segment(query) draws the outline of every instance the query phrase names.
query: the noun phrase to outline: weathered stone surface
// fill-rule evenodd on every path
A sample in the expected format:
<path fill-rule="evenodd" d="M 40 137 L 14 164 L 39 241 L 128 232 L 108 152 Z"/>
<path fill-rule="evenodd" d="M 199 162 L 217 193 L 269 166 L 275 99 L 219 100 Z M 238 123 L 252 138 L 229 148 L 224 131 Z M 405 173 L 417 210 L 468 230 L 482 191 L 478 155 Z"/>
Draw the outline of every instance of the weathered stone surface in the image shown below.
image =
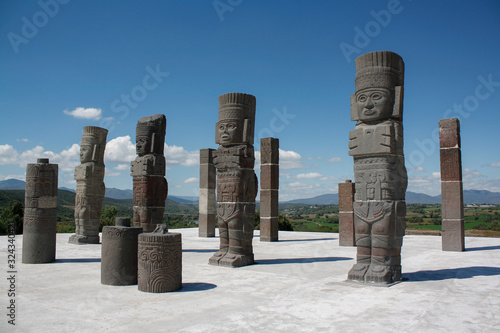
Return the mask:
<path fill-rule="evenodd" d="M 279 165 L 277 164 L 261 164 L 261 173 L 260 175 L 261 189 L 274 189 L 278 190 L 279 188 Z"/>
<path fill-rule="evenodd" d="M 357 262 L 349 272 L 348 280 L 386 285 L 401 281 L 401 259 L 400 255 L 405 228 L 405 216 L 406 212 L 405 195 L 407 184 L 407 176 L 404 164 L 402 115 L 404 75 L 404 64 L 402 58 L 393 52 L 381 51 L 364 54 L 356 59 L 356 92 L 351 97 L 351 119 L 357 122 L 355 129 L 350 132 L 349 153 L 354 159 L 355 200 L 353 204 L 355 235 L 357 250 Z M 348 199 L 341 203 L 345 207 L 349 205 Z"/>
<path fill-rule="evenodd" d="M 460 252 L 465 250 L 465 244 L 464 223 L 463 219 L 442 219 L 442 251 L 453 251 Z"/>
<path fill-rule="evenodd" d="M 261 154 L 261 164 L 279 164 L 279 138 L 274 138 L 269 137 L 267 138 L 262 138 L 260 142 Z"/>
<path fill-rule="evenodd" d="M 213 157 L 214 149 L 200 149 L 200 168 L 199 199 L 199 237 L 215 237 L 215 230 L 216 198 L 215 194 L 216 182 L 216 169 L 213 163 Z"/>
<path fill-rule="evenodd" d="M 354 227 L 354 216 L 353 207 L 355 184 L 350 181 L 352 180 L 346 180 L 346 182 L 338 184 L 339 204 L 339 246 L 355 246 Z"/>
<path fill-rule="evenodd" d="M 255 161 L 253 143 L 255 116 L 255 96 L 239 93 L 229 93 L 219 96 L 219 120 L 216 125 L 216 141 L 220 146 L 213 154 L 214 165 L 217 169 L 217 211 L 220 241 L 220 250 L 209 259 L 209 264 L 230 267 L 239 267 L 255 263 L 252 245 L 255 208 L 255 199 L 258 188 L 256 175 L 253 170 Z"/>
<path fill-rule="evenodd" d="M 136 129 L 136 152 L 138 156 L 135 160 L 131 162 L 131 174 L 133 177 L 133 219 L 135 227 L 142 227 L 145 232 L 152 232 L 155 228 L 157 222 L 163 220 L 164 209 L 168 191 L 168 184 L 164 177 L 166 167 L 165 158 L 163 154 L 166 129 L 166 117 L 162 114 L 157 114 L 139 119 Z"/>
<path fill-rule="evenodd" d="M 116 217 L 115 220 L 115 226 L 120 227 L 130 227 L 131 225 L 131 219 L 127 217 Z"/>
<path fill-rule="evenodd" d="M 138 289 L 145 292 L 160 293 L 176 291 L 182 288 L 182 242 L 180 233 L 168 233 L 165 225 L 159 225 L 153 233 L 143 233 L 139 235 L 138 252 Z"/>
<path fill-rule="evenodd" d="M 277 217 L 261 217 L 260 220 L 260 241 L 273 242 L 278 241 L 279 239 L 278 230 L 279 222 L 279 218 Z"/>
<path fill-rule="evenodd" d="M 142 228 L 119 226 L 104 226 L 102 232 L 101 263 L 101 283 L 108 285 L 132 285 L 137 284 L 138 256 L 138 237 L 142 232 Z M 130 219 L 128 219 L 129 224 L 130 226 Z"/>
<path fill-rule="evenodd" d="M 69 238 L 69 243 L 78 244 L 99 243 L 99 231 L 100 219 L 105 192 L 105 185 L 103 181 L 105 172 L 104 155 L 107 135 L 108 131 L 103 128 L 91 126 L 86 126 L 81 140 L 80 157 L 81 164 L 75 168 L 75 179 L 77 183 L 75 201 L 75 234 Z"/>
<path fill-rule="evenodd" d="M 278 207 L 278 198 L 279 194 L 277 190 L 269 190 L 261 189 L 260 194 L 260 214 L 261 218 L 264 217 L 278 217 L 279 212 Z"/>
<path fill-rule="evenodd" d="M 28 164 L 26 171 L 25 204 L 24 212 L 23 231 L 22 262 L 28 264 L 49 263 L 55 261 L 56 253 L 57 211 L 58 181 L 58 164 L 49 164 L 49 159 L 45 158 L 39 158 L 36 164 Z"/>
<path fill-rule="evenodd" d="M 439 121 L 440 145 L 441 179 L 442 205 L 442 247 L 443 251 L 462 251 L 465 249 L 464 226 L 462 172 L 460 142 L 460 125 L 458 119 L 452 118 L 450 119 L 443 119 Z"/>

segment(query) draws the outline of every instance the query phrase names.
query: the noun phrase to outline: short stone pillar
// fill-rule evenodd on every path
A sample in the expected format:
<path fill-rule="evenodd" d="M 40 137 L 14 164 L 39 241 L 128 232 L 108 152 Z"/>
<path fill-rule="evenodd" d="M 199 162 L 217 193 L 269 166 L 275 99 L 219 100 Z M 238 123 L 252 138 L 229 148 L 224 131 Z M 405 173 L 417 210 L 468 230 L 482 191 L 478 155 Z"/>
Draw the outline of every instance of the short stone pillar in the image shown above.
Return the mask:
<path fill-rule="evenodd" d="M 454 118 L 449 119 L 443 119 L 439 121 L 440 149 L 441 175 L 442 213 L 442 251 L 465 251 L 463 193 L 461 155 L 460 128 L 459 120 Z"/>
<path fill-rule="evenodd" d="M 131 225 L 131 219 L 127 217 L 116 217 L 115 220 L 115 226 L 130 227 Z"/>
<path fill-rule="evenodd" d="M 49 263 L 55 261 L 56 253 L 57 211 L 58 181 L 58 164 L 49 164 L 49 158 L 38 158 L 36 164 L 28 164 L 26 171 L 25 204 L 24 212 L 23 231 L 22 262 L 28 264 Z"/>
<path fill-rule="evenodd" d="M 216 169 L 213 162 L 213 155 L 214 149 L 200 149 L 200 171 L 199 194 L 199 237 L 215 237 L 215 225 L 216 203 L 216 197 L 215 193 L 216 185 Z"/>
<path fill-rule="evenodd" d="M 260 196 L 260 241 L 278 241 L 278 237 L 279 213 L 278 209 L 279 179 L 279 139 L 270 137 L 266 138 L 261 138 L 260 143 L 261 151 Z"/>
<path fill-rule="evenodd" d="M 138 249 L 138 237 L 142 232 L 142 228 L 138 227 L 112 226 L 104 226 L 102 232 L 101 265 L 101 283 L 108 285 L 132 285 L 137 284 L 138 259 L 137 255 Z"/>
<path fill-rule="evenodd" d="M 353 205 L 354 200 L 355 184 L 350 180 L 346 180 L 345 183 L 338 183 L 339 207 L 339 246 L 355 246 L 354 218 Z"/>
<path fill-rule="evenodd" d="M 154 232 L 150 233 L 143 233 L 139 235 L 138 256 L 138 289 L 145 292 L 160 293 L 176 291 L 182 288 L 182 242 L 180 233 L 169 233 L 165 225 L 158 225 Z"/>

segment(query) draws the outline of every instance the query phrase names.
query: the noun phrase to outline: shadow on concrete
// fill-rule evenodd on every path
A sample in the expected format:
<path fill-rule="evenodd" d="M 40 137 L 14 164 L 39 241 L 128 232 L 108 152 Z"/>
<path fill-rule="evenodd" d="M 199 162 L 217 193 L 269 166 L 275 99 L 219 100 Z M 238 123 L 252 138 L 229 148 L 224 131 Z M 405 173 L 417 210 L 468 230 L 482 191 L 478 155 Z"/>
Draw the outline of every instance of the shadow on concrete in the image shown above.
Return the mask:
<path fill-rule="evenodd" d="M 439 281 L 449 279 L 465 279 L 472 278 L 476 276 L 489 276 L 500 275 L 500 267 L 476 266 L 468 267 L 452 269 L 430 270 L 408 273 L 403 273 L 403 279 L 407 282 L 434 281 Z"/>
<path fill-rule="evenodd" d="M 218 251 L 220 249 L 183 249 L 182 252 L 189 252 L 206 253 L 214 253 Z"/>
<path fill-rule="evenodd" d="M 305 263 L 324 262 L 331 262 L 349 260 L 353 260 L 352 258 L 342 257 L 319 257 L 315 258 L 296 258 L 274 259 L 264 259 L 256 260 L 256 264 L 270 265 L 279 264 L 301 264 Z"/>
<path fill-rule="evenodd" d="M 485 246 L 487 247 L 483 247 L 467 248 L 465 250 L 466 252 L 471 251 L 481 251 L 492 250 L 496 250 L 500 249 L 500 246 Z"/>
<path fill-rule="evenodd" d="M 57 260 L 53 263 L 88 263 L 101 262 L 101 258 L 70 258 L 68 259 L 55 259 Z"/>
<path fill-rule="evenodd" d="M 213 289 L 217 287 L 217 285 L 209 283 L 183 283 L 182 285 L 182 289 L 181 289 L 177 292 L 188 292 L 203 291 Z"/>
<path fill-rule="evenodd" d="M 314 241 L 319 241 L 330 240 L 334 240 L 337 238 L 319 238 L 315 239 L 298 239 L 284 240 L 280 240 L 276 243 L 285 242 L 297 242 Z"/>

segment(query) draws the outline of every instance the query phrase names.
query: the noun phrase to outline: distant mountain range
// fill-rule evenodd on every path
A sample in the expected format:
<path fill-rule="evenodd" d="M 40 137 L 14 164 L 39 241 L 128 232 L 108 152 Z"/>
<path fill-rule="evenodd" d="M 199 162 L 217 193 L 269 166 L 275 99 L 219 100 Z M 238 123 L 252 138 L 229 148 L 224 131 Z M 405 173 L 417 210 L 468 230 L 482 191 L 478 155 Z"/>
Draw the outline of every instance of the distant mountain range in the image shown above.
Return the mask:
<path fill-rule="evenodd" d="M 500 193 L 483 190 L 464 190 L 464 204 L 491 204 L 500 205 Z M 283 203 L 288 203 L 293 204 L 297 203 L 311 205 L 317 205 L 338 204 L 338 194 L 325 194 L 316 197 L 292 200 Z M 406 202 L 410 204 L 441 204 L 441 196 L 432 196 L 408 191 L 406 194 Z M 106 197 L 114 199 L 133 199 L 133 190 L 122 190 L 114 188 L 106 188 Z M 20 180 L 12 179 L 0 181 L 0 190 L 25 190 L 25 182 Z M 173 196 L 169 195 L 168 199 L 184 204 L 198 204 L 198 197 L 194 196 Z M 75 192 L 75 190 L 62 187 L 59 189 Z"/>
<path fill-rule="evenodd" d="M 118 189 L 114 188 L 106 188 L 105 197 L 113 199 L 133 199 L 133 191 L 129 189 L 125 190 Z M 25 182 L 20 180 L 13 179 L 6 180 L 0 181 L 0 190 L 25 190 Z M 169 195 L 168 198 L 169 199 L 179 203 L 188 204 L 198 204 L 198 197 L 188 196 L 173 196 Z M 64 187 L 60 187 L 59 189 L 69 191 L 74 193 L 76 190 Z"/>

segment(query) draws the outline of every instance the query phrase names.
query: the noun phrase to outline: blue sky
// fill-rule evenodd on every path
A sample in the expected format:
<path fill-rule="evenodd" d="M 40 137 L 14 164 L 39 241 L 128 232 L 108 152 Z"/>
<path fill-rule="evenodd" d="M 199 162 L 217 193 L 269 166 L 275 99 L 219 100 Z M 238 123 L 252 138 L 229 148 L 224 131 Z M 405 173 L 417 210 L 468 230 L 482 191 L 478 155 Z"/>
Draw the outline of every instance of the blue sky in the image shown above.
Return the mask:
<path fill-rule="evenodd" d="M 215 148 L 215 125 L 218 115 L 218 95 L 229 92 L 245 92 L 257 97 L 255 148 L 259 151 L 259 137 L 273 136 L 280 139 L 280 200 L 287 200 L 337 192 L 337 183 L 353 177 L 353 161 L 348 155 L 348 135 L 355 125 L 350 119 L 350 94 L 354 93 L 355 57 L 364 53 L 379 50 L 389 50 L 400 54 L 405 62 L 404 130 L 406 163 L 409 177 L 409 191 L 439 195 L 439 147 L 435 135 L 439 119 L 457 117 L 461 120 L 464 189 L 482 189 L 500 192 L 500 64 L 500 1 L 425 1 L 421 0 L 359 1 L 254 1 L 244 0 L 188 1 L 92 1 L 43 0 L 37 1 L 4 1 L 0 3 L 0 180 L 11 178 L 24 179 L 26 163 L 34 163 L 37 157 L 47 156 L 60 165 L 59 186 L 74 188 L 73 169 L 79 162 L 79 147 L 84 125 L 109 128 L 106 152 L 106 187 L 132 189 L 129 167 L 135 156 L 135 128 L 138 118 L 160 112 L 167 116 L 166 154 L 169 194 L 185 196 L 198 196 L 198 151 L 202 148 Z"/>

